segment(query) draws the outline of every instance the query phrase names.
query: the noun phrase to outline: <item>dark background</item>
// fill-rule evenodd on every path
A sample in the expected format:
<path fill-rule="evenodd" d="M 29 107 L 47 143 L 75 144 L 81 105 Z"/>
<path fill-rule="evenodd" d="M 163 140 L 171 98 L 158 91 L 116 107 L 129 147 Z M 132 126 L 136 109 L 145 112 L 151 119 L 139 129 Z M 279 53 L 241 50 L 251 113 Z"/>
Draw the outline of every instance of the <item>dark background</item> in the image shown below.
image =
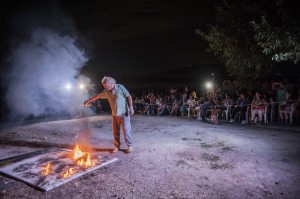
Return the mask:
<path fill-rule="evenodd" d="M 228 77 L 225 68 L 213 54 L 206 52 L 208 44 L 195 34 L 196 29 L 206 30 L 208 24 L 215 21 L 215 6 L 218 0 L 187 0 L 183 1 L 169 0 L 132 0 L 124 1 L 120 0 L 82 1 L 56 0 L 52 1 L 32 0 L 27 1 L 13 0 L 5 0 L 1 6 L 0 56 L 1 62 L 1 96 L 6 93 L 6 83 L 9 77 L 5 75 L 10 69 L 9 60 L 13 50 L 24 41 L 28 40 L 33 29 L 40 27 L 53 29 L 61 35 L 68 35 L 76 39 L 76 44 L 79 48 L 84 50 L 89 60 L 80 70 L 80 74 L 87 76 L 95 86 L 95 91 L 102 90 L 101 80 L 104 75 L 116 78 L 117 82 L 125 85 L 131 93 L 138 93 L 145 89 L 152 88 L 167 88 L 172 85 L 183 88 L 187 86 L 195 90 L 203 86 L 205 81 L 214 78 L 215 82 L 220 82 Z M 1 118 L 6 118 L 7 109 L 6 102 L 2 96 L 1 101 Z"/>
<path fill-rule="evenodd" d="M 204 29 L 215 20 L 214 16 L 216 0 L 192 0 L 180 1 L 168 0 L 160 1 L 146 0 L 112 1 L 108 0 L 100 1 L 70 1 L 64 0 L 47 2 L 35 0 L 33 1 L 6 1 L 2 10 L 4 17 L 4 26 L 1 32 L 2 43 L 1 58 L 5 59 L 9 54 L 9 50 L 21 40 L 25 33 L 21 33 L 30 26 L 39 25 L 51 26 L 60 29 L 64 29 L 65 24 L 71 24 L 71 28 L 61 31 L 76 35 L 80 47 L 84 48 L 89 58 L 89 62 L 82 68 L 81 73 L 89 77 L 96 84 L 100 83 L 101 77 L 105 75 L 114 76 L 120 83 L 135 82 L 131 84 L 143 84 L 146 77 L 156 79 L 151 83 L 162 81 L 175 82 L 179 79 L 184 83 L 189 82 L 197 76 L 208 76 L 212 73 L 226 73 L 222 64 L 211 54 L 206 52 L 207 44 L 199 36 L 195 35 L 195 30 L 199 28 Z M 194 77 L 179 76 L 175 75 L 171 76 L 164 72 L 177 70 L 181 72 L 182 67 L 184 72 L 191 71 Z M 191 70 L 194 66 L 195 70 Z"/>

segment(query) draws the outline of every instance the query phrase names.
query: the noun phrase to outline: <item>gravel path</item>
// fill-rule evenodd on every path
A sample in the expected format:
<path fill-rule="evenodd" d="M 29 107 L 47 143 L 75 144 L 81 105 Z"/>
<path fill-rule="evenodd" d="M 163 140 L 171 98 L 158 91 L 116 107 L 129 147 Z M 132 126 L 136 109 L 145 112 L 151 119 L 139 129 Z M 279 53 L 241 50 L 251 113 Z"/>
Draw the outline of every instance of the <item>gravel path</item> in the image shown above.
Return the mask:
<path fill-rule="evenodd" d="M 119 158 L 118 161 L 87 174 L 47 192 L 41 192 L 23 183 L 0 175 L 0 198 L 62 198 L 66 199 L 83 198 L 216 198 L 299 198 L 300 192 L 300 132 L 298 127 L 291 127 L 285 129 L 245 126 L 225 124 L 221 125 L 213 125 L 186 118 L 172 117 L 149 117 L 137 115 L 132 117 L 132 123 L 134 143 L 134 152 L 129 154 L 118 152 L 114 154 L 104 151 L 102 155 L 106 155 Z M 89 144 L 97 148 L 108 149 L 113 147 L 113 139 L 111 131 L 111 118 L 108 114 L 86 118 L 70 120 L 52 121 L 0 129 L 0 140 L 42 142 L 61 144 L 74 144 L 77 138 L 89 128 L 90 135 Z M 40 148 L 7 145 L 1 144 L 0 159 L 39 150 Z"/>

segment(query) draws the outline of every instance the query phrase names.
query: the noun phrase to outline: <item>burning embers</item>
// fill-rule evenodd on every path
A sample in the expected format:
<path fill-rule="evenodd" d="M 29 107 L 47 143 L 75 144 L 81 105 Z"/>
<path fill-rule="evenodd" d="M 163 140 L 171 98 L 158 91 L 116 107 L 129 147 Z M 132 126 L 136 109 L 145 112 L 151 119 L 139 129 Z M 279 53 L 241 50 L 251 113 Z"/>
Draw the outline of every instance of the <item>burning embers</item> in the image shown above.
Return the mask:
<path fill-rule="evenodd" d="M 48 175 L 50 170 L 50 163 L 47 164 L 47 165 L 43 167 L 44 171 L 43 170 L 43 175 Z"/>
<path fill-rule="evenodd" d="M 73 168 L 69 168 L 63 175 L 64 179 L 65 178 L 69 177 L 74 174 Z"/>
<path fill-rule="evenodd" d="M 88 152 L 86 152 L 82 151 L 78 144 L 77 144 L 73 151 L 72 150 L 72 155 L 70 156 L 75 165 L 78 165 L 76 166 L 72 166 L 72 165 L 65 168 L 63 173 L 62 176 L 63 178 L 67 178 L 77 173 L 81 170 L 83 170 L 79 168 L 86 168 L 91 167 L 96 165 L 95 162 L 96 161 L 91 160 L 91 154 Z M 46 176 L 50 174 L 51 174 L 51 166 L 50 162 L 45 166 L 43 168 L 42 174 Z"/>

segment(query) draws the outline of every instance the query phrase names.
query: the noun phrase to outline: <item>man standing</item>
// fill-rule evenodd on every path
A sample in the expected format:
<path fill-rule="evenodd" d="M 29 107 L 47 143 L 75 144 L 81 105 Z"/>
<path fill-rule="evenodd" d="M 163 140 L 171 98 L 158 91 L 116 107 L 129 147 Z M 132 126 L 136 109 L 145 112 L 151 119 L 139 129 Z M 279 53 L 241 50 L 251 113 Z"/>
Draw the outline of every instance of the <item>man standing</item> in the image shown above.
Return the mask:
<path fill-rule="evenodd" d="M 94 100 L 101 99 L 108 99 L 111 108 L 112 114 L 112 129 L 114 137 L 114 143 L 115 147 L 113 151 L 114 153 L 119 151 L 121 143 L 120 142 L 120 127 L 122 126 L 124 137 L 125 142 L 127 146 L 126 152 L 130 153 L 133 150 L 132 145 L 131 131 L 130 116 L 134 114 L 132 102 L 132 98 L 128 91 L 124 86 L 120 84 L 116 84 L 116 80 L 113 78 L 104 76 L 101 82 L 104 88 L 104 90 L 98 94 L 88 100 L 84 102 L 84 106 L 89 106 Z"/>

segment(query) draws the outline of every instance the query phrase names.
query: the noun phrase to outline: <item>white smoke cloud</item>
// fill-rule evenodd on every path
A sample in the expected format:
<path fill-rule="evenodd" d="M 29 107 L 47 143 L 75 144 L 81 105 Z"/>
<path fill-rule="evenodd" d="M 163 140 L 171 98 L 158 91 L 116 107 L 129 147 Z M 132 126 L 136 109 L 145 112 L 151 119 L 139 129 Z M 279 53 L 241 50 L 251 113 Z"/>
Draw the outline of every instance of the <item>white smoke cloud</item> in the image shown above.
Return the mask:
<path fill-rule="evenodd" d="M 21 43 L 13 50 L 9 60 L 10 66 L 10 70 L 7 75 L 7 93 L 5 97 L 10 110 L 13 116 L 23 116 L 25 117 L 30 115 L 37 116 L 51 114 L 69 113 L 72 114 L 76 112 L 80 104 L 88 98 L 88 89 L 79 89 L 78 86 L 81 83 L 91 88 L 90 81 L 87 77 L 80 76 L 80 70 L 86 63 L 88 59 L 83 50 L 76 46 L 76 40 L 70 36 L 59 34 L 53 30 L 44 28 L 42 29 L 35 29 L 32 33 L 30 39 Z M 72 85 L 72 89 L 66 90 L 66 84 Z"/>

